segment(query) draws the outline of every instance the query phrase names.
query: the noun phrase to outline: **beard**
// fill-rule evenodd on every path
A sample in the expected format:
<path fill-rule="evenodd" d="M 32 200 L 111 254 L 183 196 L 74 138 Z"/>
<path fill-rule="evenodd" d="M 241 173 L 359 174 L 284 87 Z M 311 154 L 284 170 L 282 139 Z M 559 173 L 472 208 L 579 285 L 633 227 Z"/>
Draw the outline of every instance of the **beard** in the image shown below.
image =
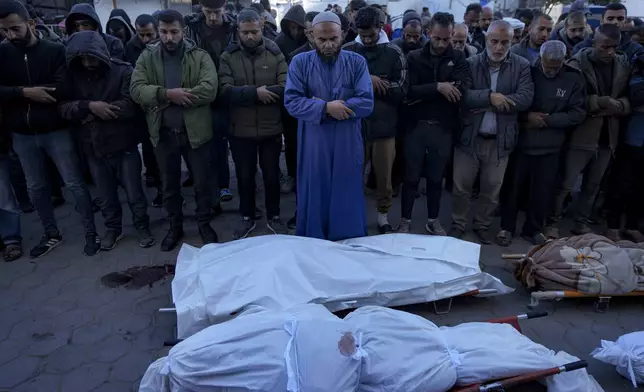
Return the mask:
<path fill-rule="evenodd" d="M 31 41 L 33 36 L 31 29 L 27 28 L 26 35 L 22 38 L 18 38 L 10 40 L 10 43 L 15 46 L 23 48 L 27 47 Z"/>
<path fill-rule="evenodd" d="M 413 50 L 420 49 L 421 45 L 420 46 L 420 42 L 413 42 L 411 43 L 405 42 L 405 48 L 410 51 Z"/>
<path fill-rule="evenodd" d="M 170 53 L 174 53 L 178 51 L 178 49 L 180 49 L 182 45 L 182 41 L 178 42 L 180 43 L 175 43 L 171 41 L 166 42 L 168 43 L 162 43 L 165 50 Z"/>
<path fill-rule="evenodd" d="M 256 50 L 259 45 L 260 45 L 262 41 L 249 40 L 247 41 L 240 40 L 240 43 L 243 48 L 247 50 L 252 52 Z"/>
<path fill-rule="evenodd" d="M 316 47 L 316 51 L 319 57 L 325 62 L 331 63 L 336 61 L 340 51 L 340 47 L 337 48 L 334 52 L 328 51 L 326 53 Z"/>

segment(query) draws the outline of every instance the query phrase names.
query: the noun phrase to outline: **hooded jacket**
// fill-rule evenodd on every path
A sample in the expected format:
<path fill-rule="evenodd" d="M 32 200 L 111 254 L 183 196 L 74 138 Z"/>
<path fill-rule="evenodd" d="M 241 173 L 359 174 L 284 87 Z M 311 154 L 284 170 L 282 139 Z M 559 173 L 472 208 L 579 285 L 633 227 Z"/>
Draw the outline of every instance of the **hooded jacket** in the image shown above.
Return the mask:
<path fill-rule="evenodd" d="M 207 52 L 197 47 L 194 42 L 184 38 L 183 47 L 181 86 L 189 91 L 198 98 L 193 101 L 193 105 L 183 109 L 185 129 L 192 148 L 197 148 L 212 139 L 212 115 L 209 103 L 214 101 L 217 94 L 218 84 L 217 72 L 211 58 Z M 132 76 L 130 91 L 133 100 L 142 107 L 145 112 L 151 141 L 154 146 L 158 145 L 163 110 L 169 105 L 164 84 L 164 70 L 161 44 L 158 42 L 146 47 L 138 60 Z"/>
<path fill-rule="evenodd" d="M 200 13 L 186 22 L 186 37 L 196 43 L 197 47 L 206 51 L 210 56 L 216 68 L 219 69 L 220 56 L 225 51 L 229 44 L 237 42 L 237 26 L 235 18 L 226 12 L 222 16 L 223 20 L 221 25 L 214 28 L 207 26 L 203 13 Z"/>
<path fill-rule="evenodd" d="M 626 57 L 629 61 L 637 54 L 644 52 L 644 48 L 639 44 L 635 42 L 626 34 L 622 31 L 620 43 L 617 48 L 618 51 L 626 55 Z M 574 56 L 578 53 L 585 48 L 590 48 L 593 46 L 593 42 L 594 34 L 592 34 L 583 41 L 574 46 L 572 53 L 572 56 Z"/>
<path fill-rule="evenodd" d="M 490 96 L 492 92 L 490 83 L 490 69 L 487 52 L 483 51 L 482 53 L 467 59 L 472 78 L 471 88 L 465 93 L 464 107 L 463 126 L 457 147 L 471 155 L 475 154 L 475 140 L 487 111 L 493 111 L 496 115 L 497 134 L 496 135 L 498 160 L 509 156 L 516 146 L 518 139 L 518 114 L 529 109 L 532 103 L 534 94 L 534 86 L 529 62 L 522 57 L 511 53 L 501 65 L 499 72 L 496 91 L 511 99 L 516 104 L 507 112 L 497 112 L 491 107 Z"/>
<path fill-rule="evenodd" d="M 267 11 L 262 12 L 262 16 L 265 20 L 263 32 L 263 36 L 273 41 L 278 37 L 277 26 L 276 22 L 272 15 Z"/>
<path fill-rule="evenodd" d="M 3 114 L 0 124 L 0 128 L 16 133 L 25 134 L 37 134 L 60 130 L 67 125 L 58 114 L 56 104 L 47 104 L 34 102 L 23 97 L 22 88 L 40 86 L 52 87 L 56 89 L 49 94 L 59 101 L 65 82 L 65 47 L 61 44 L 41 39 L 33 46 L 24 48 L 16 46 L 8 41 L 0 43 L 0 63 L 2 67 L 0 74 L 0 104 Z"/>
<path fill-rule="evenodd" d="M 135 30 L 132 25 L 129 17 L 125 11 L 121 9 L 113 9 L 106 25 L 106 29 L 109 33 L 110 30 L 110 26 L 114 24 L 121 24 L 125 29 L 126 35 L 124 44 L 130 41 L 136 34 Z"/>
<path fill-rule="evenodd" d="M 610 148 L 614 151 L 618 143 L 619 137 L 620 117 L 627 115 L 631 112 L 631 106 L 628 97 L 628 89 L 631 70 L 630 63 L 625 55 L 616 55 L 613 60 L 613 77 L 609 94 L 603 94 L 600 90 L 594 63 L 591 58 L 595 48 L 584 48 L 569 60 L 570 65 L 580 70 L 585 79 L 586 86 L 588 115 L 583 123 L 573 131 L 570 140 L 570 148 L 575 149 L 596 151 L 597 149 L 604 121 L 607 121 Z M 621 102 L 621 111 L 616 115 L 604 115 L 597 99 L 602 95 L 606 95 Z"/>
<path fill-rule="evenodd" d="M 586 96 L 585 81 L 580 71 L 572 66 L 565 64 L 555 78 L 549 78 L 544 75 L 540 61 L 532 67 L 532 77 L 535 88 L 534 100 L 528 112 L 548 113 L 545 122 L 547 127 L 535 129 L 525 127 L 526 116 L 522 116 L 521 121 L 522 126 L 519 135 L 519 150 L 529 155 L 542 155 L 554 153 L 558 153 L 561 149 L 569 132 L 584 121 L 587 113 L 586 106 Z"/>
<path fill-rule="evenodd" d="M 91 31 L 82 31 L 71 35 L 66 48 L 67 80 L 66 98 L 59 105 L 59 113 L 65 119 L 70 121 L 78 132 L 84 152 L 94 156 L 101 157 L 134 149 L 138 141 L 137 134 L 133 120 L 137 112 L 134 102 L 131 100 L 129 91 L 132 69 L 129 63 L 116 59 L 111 59 L 106 45 L 99 32 Z M 89 107 L 90 101 L 103 101 L 119 107 L 116 119 L 105 121 L 93 115 Z M 82 55 L 88 55 L 100 60 L 99 70 L 93 74 L 88 74 L 82 65 L 81 60 Z"/>
<path fill-rule="evenodd" d="M 68 34 L 75 31 L 74 20 L 83 19 L 89 19 L 95 22 L 98 27 L 99 34 L 103 37 L 111 57 L 117 59 L 125 61 L 125 53 L 124 46 L 120 39 L 103 32 L 102 26 L 99 18 L 94 8 L 91 4 L 83 3 L 73 5 L 65 21 L 65 27 Z"/>
<path fill-rule="evenodd" d="M 232 45 L 222 54 L 220 63 L 219 76 L 221 87 L 220 93 L 222 100 L 230 106 L 230 132 L 234 137 L 251 138 L 262 138 L 282 134 L 283 128 L 280 109 L 282 105 L 288 67 L 284 56 L 277 45 L 273 42 L 265 38 L 262 43 L 252 51 L 246 50 L 239 44 Z M 281 97 L 274 104 L 264 104 L 258 100 L 256 88 L 263 85 Z"/>
<path fill-rule="evenodd" d="M 47 26 L 43 24 L 38 24 L 34 27 L 39 34 L 39 38 L 42 39 L 57 43 L 64 44 L 64 42 L 61 37 L 56 34 L 52 29 Z"/>
<path fill-rule="evenodd" d="M 289 29 L 289 22 L 294 22 L 303 29 L 305 28 L 305 19 L 306 13 L 304 9 L 301 5 L 295 5 L 289 9 L 280 23 L 281 31 L 275 40 L 276 43 L 284 54 L 288 54 L 294 51 L 306 43 L 308 38 L 303 34 L 298 40 L 290 36 Z"/>
<path fill-rule="evenodd" d="M 560 30 L 553 32 L 554 38 L 551 35 L 551 40 L 557 40 L 562 42 L 566 45 L 567 51 L 567 55 L 569 58 L 572 54 L 574 49 L 577 44 L 570 40 L 571 39 L 567 36 L 565 28 L 561 28 Z"/>
<path fill-rule="evenodd" d="M 363 131 L 367 140 L 390 138 L 395 137 L 397 133 L 398 115 L 398 110 L 406 95 L 409 84 L 407 73 L 407 64 L 406 57 L 399 47 L 389 42 L 386 33 L 381 30 L 379 40 L 375 47 L 367 48 L 362 44 L 358 36 L 355 41 L 343 45 L 343 50 L 351 51 L 360 55 L 366 60 L 369 74 L 385 79 L 390 83 L 389 88 L 386 95 L 374 95 L 374 108 L 372 114 L 364 121 Z"/>

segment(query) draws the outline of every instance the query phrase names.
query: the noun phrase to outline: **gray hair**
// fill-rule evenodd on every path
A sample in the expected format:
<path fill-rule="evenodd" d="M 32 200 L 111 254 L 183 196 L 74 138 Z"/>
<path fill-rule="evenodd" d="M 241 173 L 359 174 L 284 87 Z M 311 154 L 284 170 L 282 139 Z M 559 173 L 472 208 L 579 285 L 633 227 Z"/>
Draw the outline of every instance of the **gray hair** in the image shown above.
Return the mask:
<path fill-rule="evenodd" d="M 468 35 L 469 33 L 469 29 L 467 25 L 463 23 L 456 23 L 454 27 L 454 31 L 455 33 L 458 29 L 462 29 L 465 31 L 465 35 Z"/>
<path fill-rule="evenodd" d="M 548 41 L 541 45 L 540 52 L 540 58 L 545 59 L 560 61 L 564 61 L 566 56 L 567 50 L 566 45 L 562 42 L 558 40 L 552 40 Z"/>
<path fill-rule="evenodd" d="M 502 30 L 506 30 L 510 32 L 513 32 L 514 30 L 511 24 L 508 22 L 504 20 L 496 20 L 492 22 L 488 28 L 488 32 L 489 31 L 495 28 L 498 29 Z"/>

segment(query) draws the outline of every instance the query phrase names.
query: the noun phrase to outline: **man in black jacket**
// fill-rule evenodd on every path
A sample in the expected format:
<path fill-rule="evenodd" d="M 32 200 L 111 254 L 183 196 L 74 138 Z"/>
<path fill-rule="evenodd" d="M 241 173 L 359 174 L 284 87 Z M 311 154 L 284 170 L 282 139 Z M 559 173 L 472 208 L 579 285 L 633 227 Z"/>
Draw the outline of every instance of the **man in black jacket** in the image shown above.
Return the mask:
<path fill-rule="evenodd" d="M 131 38 L 135 35 L 135 31 L 131 23 L 131 20 L 124 9 L 115 8 L 111 12 L 108 20 L 106 26 L 107 33 L 111 35 L 120 39 L 124 46 L 128 43 Z"/>
<path fill-rule="evenodd" d="M 138 137 L 133 120 L 138 113 L 136 106 L 130 97 L 129 91 L 132 68 L 128 63 L 115 59 L 110 59 L 108 50 L 99 33 L 92 31 L 81 31 L 71 36 L 67 44 L 66 53 L 68 72 L 66 84 L 68 90 L 64 101 L 59 104 L 59 111 L 62 117 L 72 123 L 78 132 L 83 154 L 87 157 L 91 172 L 103 200 L 102 211 L 105 222 L 106 232 L 101 242 L 101 250 L 111 250 L 122 237 L 122 211 L 118 193 L 118 184 L 122 186 L 125 191 L 133 218 L 133 222 L 138 234 L 140 246 L 146 248 L 156 243 L 150 232 L 146 197 L 141 184 L 141 159 L 137 149 Z"/>
<path fill-rule="evenodd" d="M 69 37 L 76 32 L 84 30 L 93 30 L 99 32 L 104 39 L 111 57 L 121 60 L 125 60 L 125 54 L 124 45 L 120 39 L 103 32 L 102 25 L 97 13 L 93 6 L 93 5 L 85 3 L 74 4 L 65 20 L 65 25 L 66 31 Z"/>
<path fill-rule="evenodd" d="M 5 262 L 9 262 L 14 261 L 22 257 L 22 244 L 20 217 L 20 210 L 13 190 L 10 176 L 12 163 L 9 155 L 11 148 L 11 136 L 8 129 L 0 126 L 0 241 L 2 249 L 2 257 Z M 0 123 L 2 114 L 0 112 Z"/>
<path fill-rule="evenodd" d="M 63 45 L 38 39 L 33 30 L 34 24 L 23 5 L 17 1 L 0 2 L 0 26 L 9 41 L 0 44 L 0 61 L 4 72 L 0 73 L 0 100 L 3 110 L 1 128 L 13 131 L 13 145 L 24 169 L 31 198 L 38 211 L 45 232 L 40 243 L 30 251 L 30 255 L 34 258 L 43 256 L 59 245 L 62 240 L 54 215 L 47 175 L 44 166 L 47 155 L 54 161 L 68 189 L 74 196 L 77 209 L 82 217 L 86 243 L 84 250 L 85 255 L 94 255 L 100 250 L 100 243 L 95 228 L 92 203 L 80 169 L 79 160 L 71 134 L 57 112 L 56 103 L 63 87 L 65 66 L 65 49 Z"/>
<path fill-rule="evenodd" d="M 346 44 L 342 49 L 358 53 L 366 59 L 373 86 L 375 98 L 373 113 L 367 118 L 363 130 L 365 137 L 365 165 L 370 164 L 375 173 L 377 195 L 378 229 L 381 234 L 393 231 L 387 215 L 392 203 L 392 169 L 395 156 L 395 140 L 397 125 L 398 108 L 405 96 L 408 84 L 406 60 L 399 47 L 389 42 L 386 35 L 381 28 L 381 11 L 373 7 L 366 7 L 359 10 L 355 18 L 355 25 L 358 31 L 358 38 L 353 42 Z"/>
<path fill-rule="evenodd" d="M 401 37 L 391 42 L 399 47 L 405 55 L 414 50 L 422 48 L 427 43 L 427 39 L 423 34 L 421 22 L 421 18 L 415 11 L 409 11 L 403 17 L 403 28 Z"/>
<path fill-rule="evenodd" d="M 305 29 L 305 33 L 307 40 L 305 44 L 301 46 L 297 49 L 290 53 L 286 54 L 288 63 L 290 63 L 290 60 L 298 54 L 307 52 L 315 49 L 314 44 L 314 39 L 312 33 L 312 25 L 313 19 L 320 13 L 315 11 L 306 13 L 304 21 Z M 295 158 L 296 160 L 296 153 Z"/>
<path fill-rule="evenodd" d="M 134 68 L 139 57 L 148 44 L 154 43 L 158 38 L 157 20 L 149 14 L 143 14 L 138 16 L 135 22 L 135 27 L 136 33 L 126 45 L 125 50 L 127 60 Z M 158 165 L 152 144 L 151 144 L 147 130 L 147 126 L 144 120 L 142 113 L 141 116 L 137 116 L 136 120 L 140 122 L 138 126 L 142 134 L 141 139 L 143 157 L 143 161 L 146 169 L 146 185 L 157 187 L 157 194 L 151 203 L 153 207 L 162 207 L 163 204 L 162 199 L 163 198 L 161 180 Z"/>
<path fill-rule="evenodd" d="M 586 116 L 585 81 L 580 71 L 564 63 L 567 52 L 566 45 L 560 41 L 548 41 L 541 46 L 539 59 L 532 69 L 532 76 L 535 87 L 534 99 L 530 109 L 522 118 L 518 145 L 514 157 L 514 166 L 506 175 L 508 194 L 502 206 L 501 230 L 496 237 L 496 242 L 502 246 L 509 246 L 516 231 L 516 222 L 521 191 L 527 183 L 529 189 L 526 216 L 521 236 L 536 245 L 543 244 L 547 240 L 542 231 L 549 208 L 553 202 L 555 183 L 557 176 L 561 151 L 569 130 L 583 122 Z"/>
<path fill-rule="evenodd" d="M 480 26 L 480 21 L 481 15 L 483 10 L 481 5 L 477 3 L 472 3 L 467 6 L 464 16 L 464 23 L 468 26 L 469 34 L 467 43 L 476 47 L 479 52 L 485 48 L 485 34 Z"/>
<path fill-rule="evenodd" d="M 224 12 L 225 0 L 200 0 L 201 13 L 186 22 L 185 37 L 195 42 L 198 47 L 208 52 L 218 71 L 220 64 L 220 57 L 230 43 L 237 42 L 237 24 L 234 16 Z M 213 201 L 213 208 L 216 213 L 221 212 L 220 200 L 226 202 L 232 200 L 233 196 L 229 188 L 230 184 L 230 174 L 228 160 L 229 151 L 227 139 L 229 120 L 225 106 L 218 101 L 214 101 L 211 106 L 213 110 L 213 138 L 211 156 L 213 167 L 212 175 L 213 179 L 213 194 L 216 200 Z"/>
<path fill-rule="evenodd" d="M 428 220 L 425 228 L 431 235 L 446 235 L 438 218 L 442 189 L 442 181 L 446 166 L 452 153 L 453 138 L 459 127 L 460 109 L 463 95 L 470 85 L 471 77 L 464 54 L 453 49 L 451 45 L 454 23 L 452 15 L 438 11 L 432 18 L 429 43 L 422 49 L 411 52 L 408 57 L 410 85 L 407 97 L 410 102 L 410 132 L 405 139 L 405 156 L 406 160 L 405 175 L 402 192 L 402 217 L 398 232 L 409 232 L 411 223 L 412 211 L 421 174 L 424 170 L 427 175 L 427 214 Z"/>

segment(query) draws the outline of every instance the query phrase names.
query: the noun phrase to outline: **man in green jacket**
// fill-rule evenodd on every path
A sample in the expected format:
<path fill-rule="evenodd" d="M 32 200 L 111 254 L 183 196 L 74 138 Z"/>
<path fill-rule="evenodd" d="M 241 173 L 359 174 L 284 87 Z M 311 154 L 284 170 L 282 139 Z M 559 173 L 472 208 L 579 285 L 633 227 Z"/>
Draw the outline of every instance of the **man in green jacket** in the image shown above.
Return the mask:
<path fill-rule="evenodd" d="M 254 9 L 247 9 L 240 12 L 237 19 L 240 42 L 229 46 L 221 56 L 219 74 L 221 82 L 221 99 L 230 106 L 231 119 L 230 123 L 231 145 L 235 163 L 240 196 L 240 210 L 243 220 L 241 225 L 233 234 L 235 239 L 244 238 L 256 227 L 255 218 L 255 178 L 258 154 L 264 182 L 267 228 L 275 234 L 286 234 L 286 228 L 280 218 L 280 208 L 279 159 L 281 151 L 283 126 L 281 108 L 286 80 L 287 66 L 285 58 L 276 43 L 262 36 L 262 21 L 260 16 Z"/>
<path fill-rule="evenodd" d="M 210 144 L 212 137 L 212 122 L 210 104 L 216 98 L 218 82 L 215 65 L 207 52 L 199 48 L 191 41 L 184 38 L 184 20 L 181 14 L 174 10 L 164 10 L 158 14 L 160 42 L 147 47 L 138 59 L 131 81 L 131 98 L 145 110 L 150 136 L 159 164 L 163 179 L 164 206 L 168 214 L 170 228 L 161 245 L 161 251 L 169 251 L 175 248 L 184 235 L 183 226 L 181 183 L 181 156 L 191 168 L 195 183 L 196 214 L 199 232 L 205 244 L 218 242 L 217 235 L 210 225 L 211 215 L 211 187 L 209 182 L 210 162 Z"/>

